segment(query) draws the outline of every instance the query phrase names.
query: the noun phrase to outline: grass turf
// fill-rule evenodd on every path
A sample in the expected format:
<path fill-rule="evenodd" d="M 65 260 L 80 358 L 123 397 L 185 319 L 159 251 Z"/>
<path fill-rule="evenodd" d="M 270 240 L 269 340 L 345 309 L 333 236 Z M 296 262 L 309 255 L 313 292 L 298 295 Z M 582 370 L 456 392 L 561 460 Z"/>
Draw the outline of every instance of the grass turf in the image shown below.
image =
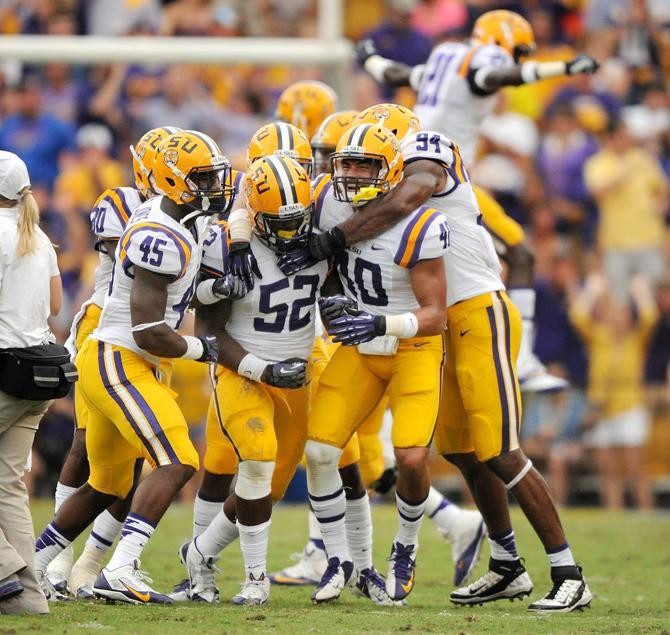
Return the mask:
<path fill-rule="evenodd" d="M 406 608 L 382 608 L 346 593 L 336 604 L 311 606 L 308 588 L 273 588 L 269 606 L 252 609 L 234 607 L 228 604 L 242 577 L 241 558 L 237 544 L 227 549 L 219 563 L 225 570 L 219 577 L 222 602 L 216 605 L 178 604 L 170 607 L 111 605 L 100 602 L 75 602 L 52 605 L 50 617 L 0 617 L 0 635 L 89 633 L 94 632 L 156 634 L 267 632 L 278 633 L 383 633 L 413 632 L 422 633 L 665 633 L 670 635 L 670 599 L 666 577 L 670 568 L 670 548 L 666 541 L 670 531 L 670 516 L 611 513 L 595 510 L 567 510 L 562 515 L 571 544 L 585 571 L 595 597 L 592 609 L 579 613 L 549 616 L 528 614 L 526 602 L 501 601 L 476 608 L 453 607 L 447 597 L 453 587 L 450 549 L 428 520 L 422 530 L 415 589 Z M 154 578 L 154 588 L 165 592 L 184 575 L 175 552 L 181 541 L 190 537 L 191 509 L 177 505 L 168 512 L 144 553 L 143 566 Z M 304 507 L 277 507 L 271 530 L 269 565 L 272 571 L 288 564 L 288 555 L 300 549 L 306 537 L 306 517 Z M 547 592 L 549 585 L 546 557 L 524 518 L 515 510 L 514 516 L 519 546 L 535 586 L 533 599 Z M 373 510 L 375 529 L 375 560 L 378 568 L 385 573 L 385 560 L 395 529 L 395 512 L 391 506 L 375 506 Z M 32 507 L 37 532 L 51 519 L 52 504 L 41 502 Z M 487 547 L 475 575 L 484 572 Z"/>

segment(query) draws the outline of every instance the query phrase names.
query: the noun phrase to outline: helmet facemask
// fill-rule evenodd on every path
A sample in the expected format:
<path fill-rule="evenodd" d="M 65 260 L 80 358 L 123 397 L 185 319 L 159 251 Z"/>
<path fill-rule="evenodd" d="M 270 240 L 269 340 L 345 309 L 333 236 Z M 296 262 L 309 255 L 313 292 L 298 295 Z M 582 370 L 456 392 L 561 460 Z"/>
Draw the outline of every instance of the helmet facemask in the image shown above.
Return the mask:
<path fill-rule="evenodd" d="M 330 158 L 334 197 L 339 201 L 347 202 L 355 206 L 361 206 L 373 199 L 386 194 L 390 189 L 390 184 L 385 180 L 389 172 L 389 168 L 386 158 L 382 155 L 362 153 L 347 153 L 334 153 Z M 352 171 L 356 174 L 346 174 Z"/>
<path fill-rule="evenodd" d="M 258 212 L 254 215 L 255 230 L 259 238 L 270 248 L 279 253 L 285 253 L 301 245 L 305 244 L 311 230 L 311 220 L 313 205 L 306 208 L 299 204 L 289 205 L 280 208 L 278 213 Z"/>
<path fill-rule="evenodd" d="M 235 197 L 235 189 L 232 182 L 232 170 L 229 163 L 224 160 L 215 160 L 213 166 L 196 167 L 191 170 L 184 180 L 189 190 L 182 194 L 182 200 L 185 205 L 206 215 L 224 214 L 230 211 Z"/>

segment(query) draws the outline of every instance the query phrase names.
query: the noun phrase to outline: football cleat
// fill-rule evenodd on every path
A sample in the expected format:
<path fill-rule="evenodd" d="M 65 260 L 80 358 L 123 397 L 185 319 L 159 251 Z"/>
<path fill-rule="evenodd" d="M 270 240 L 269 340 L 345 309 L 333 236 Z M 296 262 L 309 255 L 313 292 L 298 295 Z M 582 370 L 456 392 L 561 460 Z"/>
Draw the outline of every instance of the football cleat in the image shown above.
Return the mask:
<path fill-rule="evenodd" d="M 219 591 L 215 582 L 215 573 L 222 571 L 215 564 L 219 557 L 203 555 L 197 548 L 195 539 L 182 544 L 179 550 L 180 559 L 186 568 L 190 584 L 190 600 L 210 603 L 219 602 Z"/>
<path fill-rule="evenodd" d="M 98 550 L 85 544 L 84 550 L 73 566 L 71 571 L 69 583 L 74 596 L 83 599 L 90 599 L 93 597 L 92 592 L 92 588 L 101 570 L 105 554 Z"/>
<path fill-rule="evenodd" d="M 386 589 L 387 593 L 392 600 L 403 600 L 409 595 L 413 588 L 415 575 L 416 562 L 415 558 L 417 550 L 415 545 L 404 545 L 396 541 L 392 547 L 391 554 L 389 558 L 389 567 L 386 582 Z"/>
<path fill-rule="evenodd" d="M 64 594 L 68 594 L 68 583 L 73 563 L 73 550 L 72 545 L 68 545 L 65 549 L 60 552 L 47 566 L 46 574 L 50 582 L 57 591 Z"/>
<path fill-rule="evenodd" d="M 468 586 L 462 587 L 452 592 L 450 596 L 451 602 L 455 604 L 470 605 L 482 604 L 486 602 L 502 599 L 519 599 L 530 594 L 533 588 L 532 582 L 521 561 L 517 560 L 512 562 L 489 559 L 489 570 L 480 578 Z"/>
<path fill-rule="evenodd" d="M 374 568 L 361 571 L 355 583 L 350 587 L 352 595 L 370 599 L 374 604 L 384 606 L 392 606 L 400 603 L 392 601 L 386 591 L 384 578 Z"/>
<path fill-rule="evenodd" d="M 132 563 L 110 570 L 106 567 L 102 569 L 95 582 L 92 589 L 95 596 L 109 600 L 132 604 L 172 604 L 172 599 L 168 596 L 160 593 L 148 586 L 153 580 L 139 569 L 140 561 L 135 559 Z"/>
<path fill-rule="evenodd" d="M 55 588 L 51 583 L 45 572 L 37 572 L 40 586 L 42 591 L 49 602 L 56 602 L 71 601 L 72 598 L 57 590 Z"/>
<path fill-rule="evenodd" d="M 175 602 L 182 602 L 191 600 L 191 593 L 190 582 L 188 578 L 181 581 L 173 587 L 173 591 L 168 594 Z"/>
<path fill-rule="evenodd" d="M 314 603 L 319 603 L 331 601 L 337 599 L 349 582 L 353 575 L 353 563 L 349 561 L 340 562 L 339 558 L 330 558 L 326 569 L 314 592 L 311 597 Z"/>
<path fill-rule="evenodd" d="M 463 510 L 450 524 L 448 533 L 438 526 L 438 530 L 444 537 L 450 541 L 454 566 L 454 584 L 458 586 L 464 584 L 479 561 L 482 545 L 487 535 L 487 529 L 481 515 L 478 511 Z"/>
<path fill-rule="evenodd" d="M 536 355 L 531 351 L 527 351 L 523 354 L 520 354 L 517 363 L 517 373 L 519 381 L 519 386 L 522 393 L 550 393 L 565 390 L 569 387 L 569 382 L 563 378 L 550 374 Z"/>
<path fill-rule="evenodd" d="M 553 587 L 545 596 L 529 605 L 528 610 L 536 612 L 557 613 L 565 613 L 589 607 L 593 598 L 592 594 L 582 574 L 581 566 L 570 566 L 552 567 L 551 572 Z"/>
<path fill-rule="evenodd" d="M 328 565 L 328 560 L 325 550 L 318 547 L 310 540 L 305 547 L 301 554 L 294 554 L 290 557 L 298 562 L 278 572 L 269 575 L 269 579 L 272 584 L 283 585 L 298 586 L 317 585 L 321 579 Z"/>
<path fill-rule="evenodd" d="M 240 606 L 256 606 L 268 603 L 270 590 L 270 580 L 262 573 L 259 579 L 255 579 L 251 573 L 249 576 L 242 584 L 241 590 L 231 600 L 232 604 Z"/>

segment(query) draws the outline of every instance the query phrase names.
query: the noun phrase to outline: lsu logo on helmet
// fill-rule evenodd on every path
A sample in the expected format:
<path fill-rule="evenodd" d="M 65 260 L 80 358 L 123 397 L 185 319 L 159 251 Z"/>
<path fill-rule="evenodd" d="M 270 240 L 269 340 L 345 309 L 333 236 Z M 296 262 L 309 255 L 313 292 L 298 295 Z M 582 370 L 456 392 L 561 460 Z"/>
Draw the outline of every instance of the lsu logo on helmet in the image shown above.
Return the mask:
<path fill-rule="evenodd" d="M 154 194 L 150 179 L 154 156 L 159 144 L 163 138 L 171 134 L 182 131 L 179 127 L 161 127 L 155 128 L 145 133 L 134 146 L 129 146 L 130 151 L 133 159 L 133 169 L 135 177 L 135 186 L 146 199 Z"/>
<path fill-rule="evenodd" d="M 299 128 L 291 124 L 283 122 L 277 122 L 262 126 L 252 137 L 247 150 L 247 168 L 255 161 L 260 158 L 271 155 L 285 156 L 293 159 L 305 168 L 308 175 L 312 176 L 313 166 L 313 160 L 312 149 L 306 136 Z"/>
<path fill-rule="evenodd" d="M 411 134 L 419 131 L 421 126 L 419 119 L 415 113 L 406 107 L 396 104 L 387 103 L 376 105 L 365 109 L 354 118 L 353 124 L 360 124 L 367 123 L 384 127 L 389 130 L 400 140 Z"/>

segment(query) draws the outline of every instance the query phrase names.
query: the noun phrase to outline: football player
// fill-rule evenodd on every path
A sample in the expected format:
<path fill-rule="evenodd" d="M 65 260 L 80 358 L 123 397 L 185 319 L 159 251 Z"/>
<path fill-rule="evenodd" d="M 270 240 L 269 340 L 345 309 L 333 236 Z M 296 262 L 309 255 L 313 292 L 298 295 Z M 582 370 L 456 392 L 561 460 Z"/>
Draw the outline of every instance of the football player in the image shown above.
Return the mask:
<path fill-rule="evenodd" d="M 410 67 L 378 56 L 370 39 L 361 42 L 358 47 L 359 61 L 377 81 L 396 86 L 411 86 L 418 94 L 415 109 L 425 129 L 438 131 L 457 144 L 467 165 L 474 164 L 479 125 L 492 112 L 497 91 L 506 86 L 517 86 L 559 76 L 593 73 L 599 68 L 597 62 L 585 54 L 571 60 L 542 62 L 525 59 L 536 49 L 531 25 L 519 14 L 504 9 L 485 12 L 475 23 L 470 43 L 446 42 L 435 47 L 426 64 Z M 534 259 L 520 225 L 507 216 L 499 204 L 482 189 L 474 187 L 485 224 L 498 241 L 501 255 L 509 265 L 508 285 L 510 289 L 510 297 L 523 315 L 523 334 L 518 369 L 522 391 L 543 391 L 564 389 L 568 385 L 563 379 L 549 375 L 533 352 L 535 303 L 535 293 L 532 288 Z"/>
<path fill-rule="evenodd" d="M 315 240 L 324 257 L 339 257 L 341 245 L 373 240 L 421 204 L 439 203 L 450 223 L 455 243 L 445 259 L 448 282 L 448 350 L 436 444 L 441 454 L 462 471 L 488 527 L 491 556 L 488 573 L 478 581 L 451 594 L 452 602 L 474 604 L 505 598 L 521 597 L 532 592 L 532 583 L 519 558 L 507 506 L 507 490 L 513 493 L 544 545 L 550 564 L 553 587 L 544 597 L 530 605 L 530 610 L 568 612 L 590 604 L 591 595 L 580 568 L 576 565 L 546 483 L 519 447 L 520 404 L 514 363 L 519 344 L 519 314 L 504 293 L 500 269 L 490 235 L 483 228 L 481 214 L 457 146 L 437 131 L 421 131 L 402 140 L 403 154 L 407 161 L 402 182 L 386 197 L 368 204 L 365 215 L 356 215 L 325 233 L 325 239 Z M 298 250 L 281 258 L 280 267 L 291 272 L 313 258 Z"/>
<path fill-rule="evenodd" d="M 98 326 L 82 346 L 77 358 L 81 379 L 79 387 L 88 407 L 86 444 L 90 468 L 89 480 L 64 503 L 36 542 L 36 570 L 43 574 L 49 562 L 75 539 L 97 515 L 117 499 L 124 499 L 132 488 L 136 459 L 147 458 L 155 470 L 139 485 L 113 555 L 92 586 L 94 595 L 128 603 L 172 603 L 170 598 L 152 589 L 140 568 L 140 555 L 162 516 L 179 491 L 199 467 L 198 455 L 188 435 L 187 425 L 171 391 L 162 381 L 161 360 L 180 357 L 205 362 L 216 361 L 216 337 L 180 336 L 176 331 L 194 294 L 202 243 L 194 224 L 199 215 L 223 213 L 230 207 L 234 194 L 230 164 L 212 139 L 196 131 L 182 131 L 166 136 L 158 145 L 151 171 L 152 189 L 161 194 L 140 205 L 131 217 L 117 245 L 113 273 Z"/>
<path fill-rule="evenodd" d="M 320 81 L 309 80 L 295 82 L 286 88 L 280 95 L 275 112 L 275 116 L 282 121 L 295 125 L 305 134 L 307 138 L 311 139 L 325 118 L 334 113 L 337 105 L 337 94 L 326 84 Z"/>
<path fill-rule="evenodd" d="M 466 580 L 478 562 L 482 543 L 486 536 L 486 527 L 479 512 L 462 509 L 447 499 L 432 486 L 426 502 L 425 515 L 435 522 L 440 533 L 450 542 L 454 567 L 454 583 L 459 586 Z M 325 559 L 319 551 L 323 543 L 311 517 L 310 519 L 310 540 L 297 564 L 287 568 L 272 576 L 272 581 L 283 584 L 306 584 L 315 583 L 316 574 Z M 355 117 L 355 123 L 370 123 L 383 125 L 401 139 L 419 130 L 419 120 L 411 110 L 394 104 L 382 104 L 368 108 Z M 320 175 L 315 182 L 315 193 L 318 199 L 323 196 L 332 188 L 329 175 Z M 386 491 L 394 485 L 394 480 L 388 478 L 388 474 L 372 488 L 382 488 Z M 360 431 L 367 431 L 375 428 L 374 424 L 381 413 L 377 412 L 373 418 L 361 425 Z M 350 465 L 350 442 L 345 448 L 341 462 L 345 465 Z M 345 491 L 348 497 L 357 489 L 356 482 L 346 483 Z M 350 526 L 348 515 L 345 519 L 345 525 Z M 361 465 L 362 472 L 367 472 L 366 465 Z M 351 504 L 348 498 L 347 505 L 347 514 Z M 368 434 L 363 439 L 371 438 Z"/>
<path fill-rule="evenodd" d="M 97 239 L 96 248 L 99 254 L 99 263 L 94 275 L 94 292 L 91 298 L 84 303 L 73 321 L 69 338 L 66 344 L 73 360 L 85 340 L 97 327 L 112 273 L 116 245 L 132 212 L 141 204 L 154 195 L 149 179 L 151 166 L 149 161 L 162 138 L 180 129 L 172 127 L 163 127 L 150 130 L 131 149 L 135 179 L 135 187 L 120 187 L 106 190 L 98 199 L 90 215 L 92 230 Z M 66 592 L 69 586 L 76 597 L 92 598 L 92 585 L 100 570 L 103 558 L 114 541 L 122 525 L 128 511 L 132 497 L 132 490 L 127 499 L 113 503 L 108 510 L 103 511 L 96 519 L 81 556 L 73 568 L 71 546 L 59 554 L 50 564 L 47 571 L 48 580 L 59 594 Z M 88 410 L 78 385 L 74 387 L 75 422 L 76 427 L 71 447 L 61 471 L 55 494 L 55 514 L 66 499 L 87 481 L 88 463 L 85 444 Z M 141 469 L 142 460 L 137 467 Z"/>
<path fill-rule="evenodd" d="M 449 245 L 449 226 L 437 210 L 424 206 L 371 242 L 357 243 L 338 255 L 337 268 L 345 295 L 323 300 L 322 311 L 329 334 L 344 345 L 336 350 L 321 378 L 310 416 L 306 449 L 310 503 L 319 522 L 329 560 L 327 569 L 311 598 L 317 603 L 336 599 L 353 575 L 353 565 L 344 530 L 345 496 L 337 466 L 345 444 L 388 389 L 393 417 L 393 441 L 399 473 L 396 488 L 398 511 L 398 530 L 392 546 L 386 589 L 391 600 L 402 601 L 412 591 L 419 532 L 429 486 L 427 460 L 439 399 L 446 297 L 443 257 Z M 380 125 L 362 124 L 344 133 L 332 158 L 333 188 L 316 199 L 315 225 L 326 231 L 349 217 L 369 201 L 392 190 L 402 178 L 403 160 L 395 135 Z"/>
<path fill-rule="evenodd" d="M 321 124 L 310 140 L 314 161 L 314 176 L 330 172 L 330 156 L 334 153 L 337 144 L 343 133 L 352 126 L 353 119 L 358 113 L 358 111 L 349 110 L 336 112 L 328 116 Z"/>
<path fill-rule="evenodd" d="M 222 546 L 218 539 L 217 525 L 235 522 L 245 563 L 245 578 L 240 592 L 232 598 L 233 605 L 264 605 L 269 599 L 269 580 L 265 569 L 272 502 L 281 499 L 303 454 L 310 401 L 309 379 L 316 321 L 316 297 L 327 276 L 327 263 L 321 262 L 290 278 L 283 275 L 276 265 L 276 253 L 284 250 L 287 242 L 305 236 L 310 227 L 312 207 L 312 189 L 307 171 L 291 158 L 273 154 L 252 162 L 246 174 L 245 198 L 254 223 L 254 231 L 251 242 L 263 278 L 261 283 L 241 299 L 218 303 L 217 287 L 221 278 L 200 282 L 197 294 L 199 300 L 212 308 L 198 308 L 199 321 L 205 332 L 217 331 L 223 351 L 217 371 L 213 398 L 219 434 L 230 440 L 239 461 L 235 490 L 209 528 L 181 548 L 181 557 L 191 577 L 191 599 L 212 600 L 206 594 L 211 589 L 197 572 L 217 559 Z M 211 229 L 202 261 L 210 270 L 222 272 L 227 239 L 224 226 L 218 225 Z"/>

